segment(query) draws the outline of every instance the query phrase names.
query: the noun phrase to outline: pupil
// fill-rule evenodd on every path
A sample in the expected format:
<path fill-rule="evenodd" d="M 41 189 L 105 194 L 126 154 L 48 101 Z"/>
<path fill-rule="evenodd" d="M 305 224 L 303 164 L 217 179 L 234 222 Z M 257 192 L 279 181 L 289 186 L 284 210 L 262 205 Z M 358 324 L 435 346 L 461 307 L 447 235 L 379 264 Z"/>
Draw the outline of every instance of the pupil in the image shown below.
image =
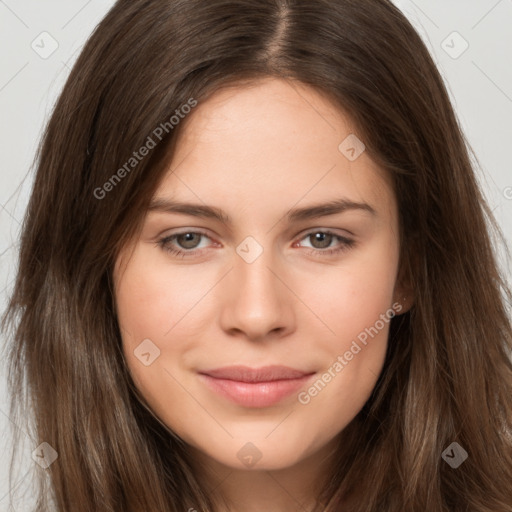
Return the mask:
<path fill-rule="evenodd" d="M 332 235 L 325 233 L 319 233 L 321 232 L 310 235 L 314 237 L 314 242 L 320 242 L 320 246 L 317 246 L 313 243 L 312 245 L 317 248 L 325 248 L 329 246 L 332 239 Z"/>
<path fill-rule="evenodd" d="M 194 241 L 194 237 L 198 237 L 196 233 L 185 233 L 178 236 L 178 243 L 184 247 L 185 248 L 193 248 L 197 246 L 197 244 L 198 240 Z"/>

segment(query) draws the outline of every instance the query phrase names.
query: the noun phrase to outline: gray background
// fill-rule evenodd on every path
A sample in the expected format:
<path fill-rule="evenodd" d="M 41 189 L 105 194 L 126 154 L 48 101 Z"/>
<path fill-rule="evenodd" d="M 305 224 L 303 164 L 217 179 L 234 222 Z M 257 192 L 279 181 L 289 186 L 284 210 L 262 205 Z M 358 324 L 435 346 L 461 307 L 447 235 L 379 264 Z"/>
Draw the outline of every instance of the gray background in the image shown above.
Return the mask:
<path fill-rule="evenodd" d="M 87 37 L 114 2 L 110 0 L 0 0 L 0 142 L 1 154 L 0 189 L 0 311 L 2 311 L 14 277 L 17 240 L 32 181 L 32 166 L 35 152 L 43 126 L 74 62 Z M 512 239 L 512 167 L 511 163 L 512 129 L 510 121 L 512 113 L 512 0 L 395 0 L 397 4 L 408 17 L 424 39 L 445 80 L 461 124 L 481 166 L 477 170 L 484 192 L 509 244 Z M 0 511 L 9 510 L 8 453 L 10 429 L 24 428 L 19 421 L 17 426 L 9 416 L 3 361 L 0 362 Z M 43 471 L 32 461 L 31 452 L 44 440 L 35 440 L 22 433 L 27 445 L 23 452 L 24 470 L 13 479 L 18 492 L 30 484 L 29 470 Z M 15 510 L 29 510 L 30 489 L 26 488 L 26 499 L 14 501 Z M 511 270 L 500 248 L 500 261 L 510 283 Z M 2 338 L 0 348 L 5 344 Z"/>

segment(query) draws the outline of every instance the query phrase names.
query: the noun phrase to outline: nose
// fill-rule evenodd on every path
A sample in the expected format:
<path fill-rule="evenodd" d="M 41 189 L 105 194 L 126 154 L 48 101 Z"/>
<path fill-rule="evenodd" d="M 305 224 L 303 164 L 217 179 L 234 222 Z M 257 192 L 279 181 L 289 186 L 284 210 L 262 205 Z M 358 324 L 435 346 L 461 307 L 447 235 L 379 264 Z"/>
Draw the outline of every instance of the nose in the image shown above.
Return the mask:
<path fill-rule="evenodd" d="M 294 331 L 296 317 L 294 309 L 294 296 L 284 283 L 286 282 L 282 266 L 277 266 L 273 260 L 271 250 L 265 250 L 254 262 L 248 263 L 235 252 L 233 269 L 226 277 L 222 291 L 222 308 L 220 319 L 222 329 L 231 335 L 243 336 L 251 340 L 264 340 L 270 337 L 276 338 L 285 336 Z"/>

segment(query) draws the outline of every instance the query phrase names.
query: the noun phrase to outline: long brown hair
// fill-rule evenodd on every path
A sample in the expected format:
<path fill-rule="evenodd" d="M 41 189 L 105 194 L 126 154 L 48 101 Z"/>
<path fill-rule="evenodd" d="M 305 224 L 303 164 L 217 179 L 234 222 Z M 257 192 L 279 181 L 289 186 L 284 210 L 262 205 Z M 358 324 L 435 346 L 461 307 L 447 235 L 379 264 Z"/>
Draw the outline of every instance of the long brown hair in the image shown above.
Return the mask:
<path fill-rule="evenodd" d="M 214 91 L 271 76 L 308 85 L 324 94 L 353 119 L 372 159 L 392 176 L 400 212 L 401 269 L 416 291 L 413 309 L 392 319 L 385 365 L 371 398 L 344 432 L 344 453 L 317 500 L 322 510 L 363 512 L 440 511 L 510 512 L 512 508 L 512 329 L 504 303 L 512 297 L 497 264 L 493 244 L 501 234 L 479 189 L 465 139 L 438 71 L 422 40 L 401 12 L 389 0 L 119 0 L 96 28 L 74 66 L 48 124 L 37 157 L 37 170 L 22 232 L 17 280 L 2 327 L 10 332 L 9 383 L 12 394 L 11 417 L 31 416 L 33 438 L 54 448 L 59 458 L 44 471 L 34 465 L 41 479 L 37 510 L 50 510 L 50 497 L 56 510 L 65 512 L 214 510 L 212 495 L 193 471 L 186 445 L 153 415 L 137 391 L 125 366 L 112 289 L 112 268 L 119 251 L 137 233 L 150 200 L 164 173 L 185 120 L 174 126 L 169 120 L 188 103 L 205 101 Z M 455 441 L 469 456 L 456 470 L 444 460 L 441 453 Z M 146 158 L 131 160 L 151 135 L 154 144 Z"/>

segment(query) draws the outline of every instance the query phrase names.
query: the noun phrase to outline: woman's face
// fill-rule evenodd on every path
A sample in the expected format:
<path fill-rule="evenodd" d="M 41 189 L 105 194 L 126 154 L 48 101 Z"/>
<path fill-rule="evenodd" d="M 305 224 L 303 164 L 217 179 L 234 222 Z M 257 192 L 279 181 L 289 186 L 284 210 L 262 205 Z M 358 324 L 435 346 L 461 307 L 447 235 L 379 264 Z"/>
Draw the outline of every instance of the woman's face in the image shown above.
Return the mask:
<path fill-rule="evenodd" d="M 115 292 L 126 360 L 135 384 L 161 420 L 201 454 L 232 468 L 276 469 L 289 467 L 324 450 L 358 413 L 371 394 L 384 363 L 390 319 L 401 310 L 402 291 L 395 285 L 398 271 L 399 242 L 397 206 L 388 176 L 376 167 L 355 137 L 349 119 L 310 87 L 267 78 L 256 86 L 222 90 L 192 110 L 167 175 L 156 192 L 139 238 L 122 252 L 115 265 Z"/>

